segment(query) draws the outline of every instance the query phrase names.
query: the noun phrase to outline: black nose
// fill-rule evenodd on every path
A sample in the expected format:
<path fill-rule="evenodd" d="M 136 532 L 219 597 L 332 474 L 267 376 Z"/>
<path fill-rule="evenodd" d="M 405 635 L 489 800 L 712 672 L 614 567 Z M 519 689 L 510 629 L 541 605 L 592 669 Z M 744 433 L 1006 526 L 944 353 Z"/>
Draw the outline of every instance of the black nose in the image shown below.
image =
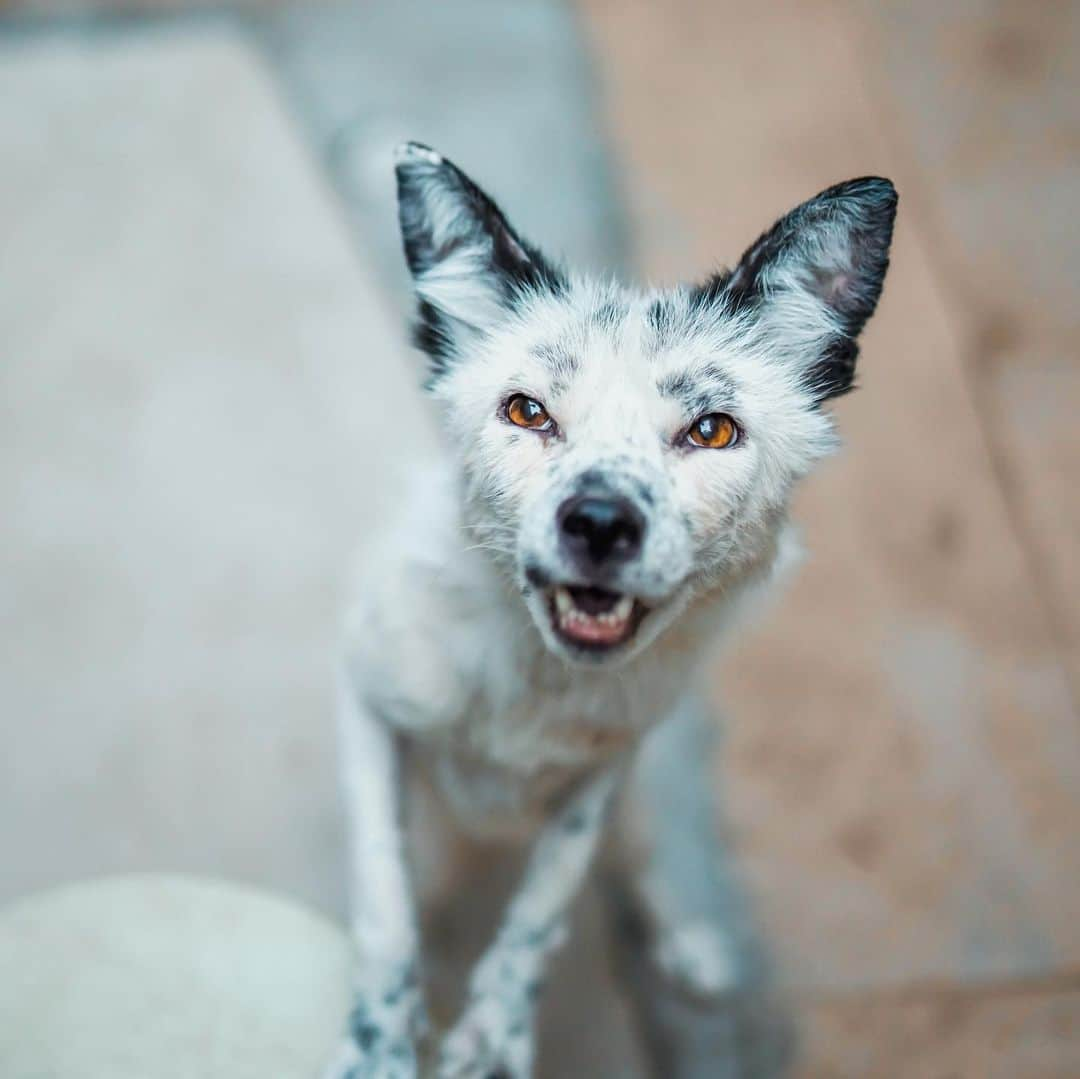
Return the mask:
<path fill-rule="evenodd" d="M 559 507 L 558 520 L 563 545 L 579 565 L 591 567 L 604 567 L 632 559 L 640 553 L 644 524 L 643 516 L 631 502 L 623 498 L 588 496 L 577 496 L 567 500 Z"/>

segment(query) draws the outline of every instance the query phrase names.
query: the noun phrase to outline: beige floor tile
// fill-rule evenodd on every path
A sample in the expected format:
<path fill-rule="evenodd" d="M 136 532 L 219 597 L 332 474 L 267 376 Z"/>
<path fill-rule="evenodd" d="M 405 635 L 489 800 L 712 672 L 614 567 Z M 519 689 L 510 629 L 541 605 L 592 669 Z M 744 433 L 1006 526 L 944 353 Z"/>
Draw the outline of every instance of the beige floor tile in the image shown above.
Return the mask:
<path fill-rule="evenodd" d="M 908 154 L 905 171 L 934 230 L 931 257 L 963 331 L 961 345 L 1000 477 L 1032 561 L 1033 574 L 1071 667 L 1074 700 L 1080 698 L 1080 439 L 1073 417 L 1080 406 L 1080 233 L 1075 224 L 1080 204 L 1080 62 L 1080 9 L 1079 5 L 963 0 L 959 3 L 861 4 L 873 89 L 890 121 L 889 134 Z"/>
<path fill-rule="evenodd" d="M 0 341 L 0 581 L 0 847 L 0 900 L 54 883 L 104 872 L 160 868 L 217 873 L 303 896 L 336 913 L 344 904 L 329 686 L 342 582 L 351 548 L 386 507 L 394 481 L 383 449 L 415 406 L 412 362 L 364 270 L 266 75 L 239 36 L 218 28 L 8 40 L 0 57 L 0 140 L 7 150 L 0 174 Z"/>

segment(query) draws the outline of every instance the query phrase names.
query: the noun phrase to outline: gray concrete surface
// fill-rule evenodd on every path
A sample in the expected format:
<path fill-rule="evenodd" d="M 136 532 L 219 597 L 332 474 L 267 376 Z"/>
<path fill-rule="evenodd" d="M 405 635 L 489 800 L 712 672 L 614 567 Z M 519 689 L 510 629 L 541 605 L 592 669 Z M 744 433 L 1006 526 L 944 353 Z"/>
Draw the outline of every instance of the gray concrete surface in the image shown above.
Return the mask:
<path fill-rule="evenodd" d="M 383 512 L 394 469 L 407 467 L 407 448 L 390 459 L 383 451 L 415 408 L 415 365 L 346 233 L 332 197 L 311 165 L 266 73 L 239 34 L 219 25 L 200 29 L 23 39 L 5 46 L 0 64 L 1 215 L 0 364 L 0 730 L 1 898 L 104 871 L 165 868 L 220 873 L 302 896 L 333 912 L 340 909 L 339 837 L 327 686 L 342 582 L 352 548 Z"/>

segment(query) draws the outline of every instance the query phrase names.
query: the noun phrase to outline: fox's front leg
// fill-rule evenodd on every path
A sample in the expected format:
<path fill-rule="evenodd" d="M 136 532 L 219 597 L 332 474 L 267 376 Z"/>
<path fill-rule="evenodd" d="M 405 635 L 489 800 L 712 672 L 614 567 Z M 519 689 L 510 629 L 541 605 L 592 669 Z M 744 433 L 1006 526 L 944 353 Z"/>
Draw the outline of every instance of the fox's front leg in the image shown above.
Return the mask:
<path fill-rule="evenodd" d="M 733 990 L 744 976 L 745 914 L 731 880 L 717 826 L 717 805 L 713 790 L 716 761 L 713 723 L 697 696 L 689 696 L 674 713 L 646 737 L 629 776 L 615 827 L 609 867 L 618 879 L 611 881 L 640 920 L 650 958 L 660 973 L 692 997 L 709 998 Z"/>
<path fill-rule="evenodd" d="M 350 930 L 355 953 L 355 997 L 347 1034 L 326 1073 L 324 1079 L 415 1079 L 417 1068 L 415 1043 L 425 1023 L 419 971 L 419 939 L 400 826 L 401 784 L 399 753 L 394 733 L 369 710 L 345 673 L 339 678 L 338 699 L 339 732 L 348 830 L 350 881 Z"/>
<path fill-rule="evenodd" d="M 527 1079 L 532 1070 L 536 1005 L 550 956 L 564 939 L 567 911 L 584 881 L 598 845 L 618 775 L 614 769 L 594 777 L 579 790 L 544 829 L 531 852 L 523 880 L 510 903 L 495 938 L 471 974 L 464 1013 L 443 1042 L 439 1062 L 438 1079 Z"/>
<path fill-rule="evenodd" d="M 606 877 L 616 917 L 621 964 L 654 1074 L 669 1079 L 722 1079 L 729 1076 L 773 1076 L 785 1074 L 790 1043 L 787 1015 L 766 984 L 762 952 L 720 838 L 715 784 L 714 721 L 697 695 L 690 695 L 673 715 L 646 737 L 625 785 Z"/>

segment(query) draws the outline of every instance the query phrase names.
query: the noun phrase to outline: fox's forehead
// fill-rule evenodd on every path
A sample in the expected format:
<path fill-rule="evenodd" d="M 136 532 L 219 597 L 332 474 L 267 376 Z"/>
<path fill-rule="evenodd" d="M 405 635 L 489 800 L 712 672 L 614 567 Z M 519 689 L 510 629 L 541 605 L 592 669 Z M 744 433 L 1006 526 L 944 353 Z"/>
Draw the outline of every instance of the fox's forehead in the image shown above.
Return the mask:
<path fill-rule="evenodd" d="M 607 396 L 634 396 L 644 403 L 678 406 L 680 411 L 692 413 L 735 406 L 740 395 L 740 345 L 738 327 L 725 326 L 713 310 L 697 310 L 684 290 L 641 292 L 580 282 L 561 296 L 540 296 L 520 311 L 493 352 L 509 379 L 519 378 L 554 401 L 600 390 Z"/>

